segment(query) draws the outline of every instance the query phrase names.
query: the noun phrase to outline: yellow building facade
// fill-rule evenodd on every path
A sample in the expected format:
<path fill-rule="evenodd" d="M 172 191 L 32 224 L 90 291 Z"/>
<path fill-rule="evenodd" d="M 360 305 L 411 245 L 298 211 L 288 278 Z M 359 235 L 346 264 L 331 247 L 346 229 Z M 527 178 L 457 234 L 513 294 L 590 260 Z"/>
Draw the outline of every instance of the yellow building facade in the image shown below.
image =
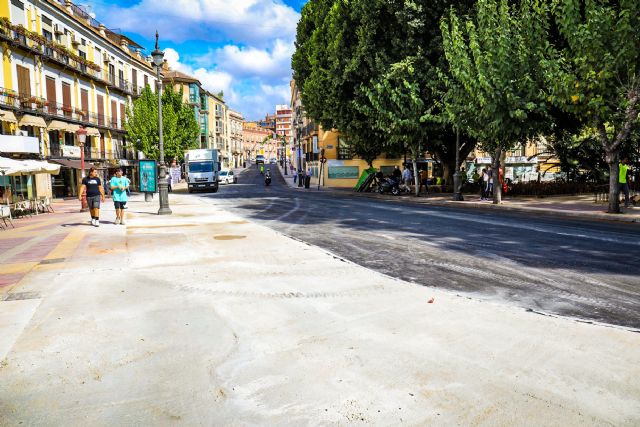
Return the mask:
<path fill-rule="evenodd" d="M 80 7 L 70 1 L 36 0 L 0 0 L 0 52 L 3 56 L 0 71 L 0 117 L 3 122 L 0 138 L 0 151 L 13 155 L 38 156 L 63 165 L 61 174 L 53 177 L 51 193 L 58 197 L 76 196 L 80 175 L 80 158 L 84 155 L 87 167 L 96 166 L 104 177 L 110 168 L 129 165 L 129 159 L 133 159 L 133 151 L 129 150 L 124 130 L 126 107 L 139 95 L 146 84 L 155 87 L 154 72 L 148 60 L 140 54 L 141 47 L 128 38 L 107 29 Z M 76 133 L 80 127 L 88 129 L 87 143 L 81 149 Z M 38 147 L 37 154 L 32 151 L 20 151 L 24 140 L 30 143 L 36 140 Z"/>

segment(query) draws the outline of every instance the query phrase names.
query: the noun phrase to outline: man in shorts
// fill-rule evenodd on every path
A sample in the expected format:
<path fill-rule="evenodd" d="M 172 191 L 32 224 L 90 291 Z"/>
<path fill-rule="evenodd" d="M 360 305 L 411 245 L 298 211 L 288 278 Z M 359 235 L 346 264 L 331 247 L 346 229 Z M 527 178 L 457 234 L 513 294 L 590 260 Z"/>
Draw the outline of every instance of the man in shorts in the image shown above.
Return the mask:
<path fill-rule="evenodd" d="M 79 194 L 79 200 L 82 201 L 82 197 L 86 194 L 87 203 L 90 211 L 91 219 L 91 224 L 98 228 L 99 224 L 100 204 L 105 198 L 104 189 L 96 169 L 92 167 L 89 171 L 89 175 L 87 177 L 83 178 L 81 188 Z"/>
<path fill-rule="evenodd" d="M 110 185 L 112 192 L 112 196 L 114 203 L 116 215 L 115 223 L 118 224 L 125 225 L 124 214 L 125 206 L 128 200 L 127 192 L 130 182 L 128 178 L 124 177 L 122 169 L 117 169 L 115 176 L 111 178 Z"/>

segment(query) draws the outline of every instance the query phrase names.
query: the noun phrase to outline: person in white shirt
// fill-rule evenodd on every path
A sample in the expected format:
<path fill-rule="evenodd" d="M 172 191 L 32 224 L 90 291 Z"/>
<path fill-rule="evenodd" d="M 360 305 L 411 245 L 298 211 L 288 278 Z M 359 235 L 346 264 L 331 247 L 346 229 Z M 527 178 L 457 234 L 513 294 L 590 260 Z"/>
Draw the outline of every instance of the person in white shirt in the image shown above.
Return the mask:
<path fill-rule="evenodd" d="M 405 166 L 405 168 L 402 174 L 402 177 L 403 181 L 407 187 L 410 187 L 413 181 L 412 174 L 408 167 Z"/>

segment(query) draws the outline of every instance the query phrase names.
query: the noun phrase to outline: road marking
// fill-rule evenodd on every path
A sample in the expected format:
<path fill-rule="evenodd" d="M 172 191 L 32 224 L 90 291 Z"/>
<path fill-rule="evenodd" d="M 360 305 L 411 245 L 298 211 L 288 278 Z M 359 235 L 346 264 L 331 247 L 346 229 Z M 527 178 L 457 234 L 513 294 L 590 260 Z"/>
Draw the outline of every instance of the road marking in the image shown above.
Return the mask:
<path fill-rule="evenodd" d="M 464 221 L 480 223 L 484 225 L 491 225 L 514 228 L 520 230 L 524 229 L 541 233 L 552 234 L 568 237 L 573 237 L 591 240 L 601 241 L 611 243 L 623 244 L 636 246 L 640 246 L 640 241 L 632 241 L 619 238 L 611 238 L 607 237 L 591 236 L 579 233 L 575 233 L 556 231 L 550 228 L 546 228 L 530 225 L 523 223 L 513 223 L 501 221 L 497 221 L 484 216 L 481 218 L 475 218 L 468 216 L 464 216 L 453 214 L 443 214 L 435 212 L 413 211 L 417 214 L 448 219 L 448 220 L 455 219 Z"/>
<path fill-rule="evenodd" d="M 66 236 L 44 259 L 48 260 L 60 258 L 69 258 L 73 253 L 76 249 L 84 237 L 87 232 L 80 230 L 74 230 Z"/>
<path fill-rule="evenodd" d="M 39 263 L 36 262 L 23 262 L 25 263 L 20 263 L 2 264 L 2 274 L 12 274 L 25 273 L 29 271 Z"/>

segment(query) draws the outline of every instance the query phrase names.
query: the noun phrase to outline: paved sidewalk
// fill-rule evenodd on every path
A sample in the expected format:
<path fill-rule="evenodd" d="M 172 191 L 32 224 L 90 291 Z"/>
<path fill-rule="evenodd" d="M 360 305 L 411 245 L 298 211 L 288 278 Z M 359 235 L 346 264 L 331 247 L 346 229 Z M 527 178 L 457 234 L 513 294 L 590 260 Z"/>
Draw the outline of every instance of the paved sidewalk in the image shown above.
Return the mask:
<path fill-rule="evenodd" d="M 32 269 L 9 294 L 14 298 L 0 303 L 0 425 L 281 425 L 465 425 L 634 426 L 640 423 L 640 383 L 640 335 L 635 332 L 536 314 L 512 306 L 462 297 L 441 290 L 390 279 L 248 221 L 194 196 L 171 194 L 172 216 L 156 216 L 157 200 L 149 204 L 136 197 L 129 205 L 127 226 L 88 227 L 79 244 L 50 269 Z M 84 228 L 72 219 L 71 228 Z"/>
<path fill-rule="evenodd" d="M 590 194 L 570 196 L 552 196 L 543 198 L 527 197 L 504 197 L 501 205 L 494 205 L 492 201 L 481 201 L 477 194 L 464 194 L 465 201 L 453 201 L 451 193 L 432 193 L 428 195 L 422 194 L 418 197 L 411 195 L 393 196 L 388 194 L 382 195 L 375 193 L 359 193 L 350 188 L 337 188 L 321 187 L 320 191 L 327 191 L 338 194 L 395 201 L 399 203 L 407 202 L 441 206 L 451 206 L 485 210 L 497 210 L 515 212 L 523 212 L 540 215 L 591 220 L 601 220 L 634 223 L 640 223 L 640 207 L 630 208 L 623 208 L 623 214 L 610 214 L 606 212 L 608 206 L 603 203 L 594 203 L 594 197 Z M 291 177 L 285 177 L 286 184 L 293 188 L 299 188 L 293 182 Z M 312 186 L 308 191 L 317 191 L 317 187 Z M 281 174 L 283 169 L 279 168 Z"/>

